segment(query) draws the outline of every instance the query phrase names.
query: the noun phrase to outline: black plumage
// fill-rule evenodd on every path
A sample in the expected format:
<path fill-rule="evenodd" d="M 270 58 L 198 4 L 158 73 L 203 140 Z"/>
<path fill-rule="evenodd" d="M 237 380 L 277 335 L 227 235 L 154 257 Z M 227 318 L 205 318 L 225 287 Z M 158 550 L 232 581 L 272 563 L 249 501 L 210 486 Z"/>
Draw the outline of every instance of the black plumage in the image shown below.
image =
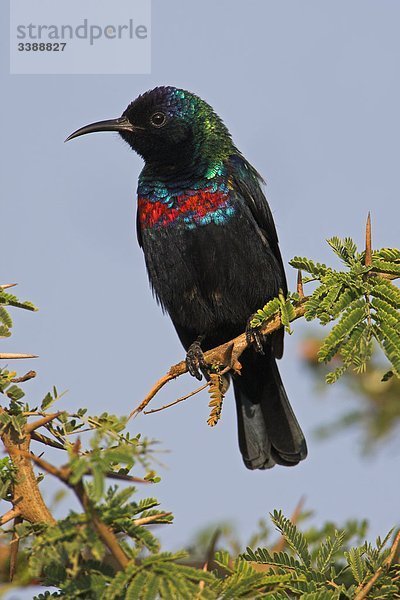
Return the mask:
<path fill-rule="evenodd" d="M 233 144 L 229 132 L 210 106 L 193 94 L 174 88 L 157 88 L 139 98 L 129 106 L 120 119 L 95 124 L 79 130 L 70 137 L 93 131 L 115 129 L 145 160 L 145 166 L 139 178 L 137 231 L 154 294 L 173 322 L 179 337 L 188 354 L 191 371 L 196 374 L 201 356 L 193 352 L 193 345 L 201 335 L 201 349 L 207 350 L 227 341 L 243 332 L 252 314 L 282 290 L 286 295 L 287 287 L 277 235 L 271 211 L 261 188 L 262 180 Z M 276 463 L 288 466 L 295 465 L 307 456 L 305 439 L 288 400 L 276 363 L 283 353 L 283 329 L 262 339 L 263 355 L 251 345 L 242 356 L 242 376 L 232 376 L 238 419 L 239 444 L 245 465 L 252 470 L 270 468 Z"/>

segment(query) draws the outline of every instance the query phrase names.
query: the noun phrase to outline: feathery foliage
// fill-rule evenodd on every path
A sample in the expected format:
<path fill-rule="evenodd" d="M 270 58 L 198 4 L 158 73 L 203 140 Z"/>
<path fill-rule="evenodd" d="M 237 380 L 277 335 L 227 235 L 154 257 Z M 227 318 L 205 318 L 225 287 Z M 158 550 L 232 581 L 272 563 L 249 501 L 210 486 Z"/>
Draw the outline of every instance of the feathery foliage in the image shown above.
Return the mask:
<path fill-rule="evenodd" d="M 342 239 L 334 237 L 327 242 L 345 266 L 347 270 L 339 271 L 320 263 L 316 263 L 308 258 L 295 257 L 289 262 L 293 267 L 311 274 L 304 282 L 317 281 L 318 285 L 310 296 L 304 299 L 297 294 L 289 293 L 286 299 L 280 292 L 279 297 L 271 300 L 252 317 L 251 326 L 258 327 L 279 316 L 284 327 L 290 333 L 290 322 L 297 318 L 295 308 L 305 302 L 305 317 L 307 321 L 318 320 L 321 325 L 335 323 L 321 345 L 318 358 L 320 362 L 328 363 L 339 356 L 342 364 L 326 376 L 327 383 L 335 383 L 350 367 L 357 373 L 363 373 L 372 355 L 374 339 L 380 345 L 390 364 L 390 373 L 400 377 L 400 290 L 391 280 L 400 277 L 400 250 L 386 248 L 372 252 L 371 264 L 366 264 L 366 252 L 358 252 L 355 244 L 351 238 Z"/>
<path fill-rule="evenodd" d="M 15 372 L 2 368 L 0 372 L 0 393 L 3 400 L 0 410 L 0 434 L 10 454 L 0 461 L 0 498 L 12 504 L 15 515 L 3 520 L 2 536 L 13 540 L 13 562 L 20 546 L 14 584 L 39 583 L 57 590 L 38 595 L 37 600 L 51 598 L 120 600 L 197 599 L 223 600 L 242 598 L 296 599 L 309 600 L 400 597 L 399 533 L 388 549 L 391 533 L 374 545 L 365 541 L 364 525 L 347 524 L 342 531 L 328 524 L 322 531 L 301 532 L 293 521 L 276 510 L 270 518 L 282 537 L 278 543 L 268 547 L 248 548 L 244 554 L 233 556 L 225 549 L 213 547 L 200 562 L 184 552 L 164 552 L 150 528 L 172 524 L 172 514 L 161 509 L 155 497 L 143 495 L 142 491 L 160 481 L 153 469 L 154 445 L 139 435 L 131 436 L 126 430 L 127 418 L 107 414 L 88 416 L 87 410 L 48 412 L 62 397 L 54 387 L 39 404 L 26 402 L 22 383 L 34 375 L 17 378 Z M 378 340 L 390 362 L 393 375 L 400 375 L 399 289 L 390 280 L 400 275 L 400 251 L 385 248 L 372 254 L 372 264 L 366 266 L 364 253 L 358 253 L 352 240 L 333 238 L 328 242 L 346 266 L 346 271 L 337 271 L 308 259 L 293 258 L 292 265 L 305 270 L 320 284 L 307 300 L 298 294 L 280 295 L 255 314 L 251 325 L 258 327 L 269 319 L 278 318 L 289 332 L 298 306 L 306 303 L 306 319 L 319 319 L 321 325 L 336 322 L 322 345 L 318 360 L 328 362 L 339 353 L 343 363 L 330 378 L 335 381 L 349 366 L 360 374 L 371 354 L 372 339 Z M 49 477 L 72 492 L 79 502 L 63 518 L 55 520 L 42 501 L 39 482 Z M 7 337 L 13 324 L 7 307 L 36 310 L 31 303 L 20 301 L 0 287 L 0 336 Z M 225 389 L 223 377 L 218 371 L 211 373 L 211 425 L 218 421 Z M 50 464 L 42 454 L 43 446 L 58 448 L 58 464 Z M 265 525 L 253 540 L 254 545 L 268 536 Z M 17 496 L 29 480 L 31 487 L 28 494 Z M 41 473 L 29 479 L 33 462 Z M 32 516 L 32 507 L 41 509 L 39 517 Z"/>

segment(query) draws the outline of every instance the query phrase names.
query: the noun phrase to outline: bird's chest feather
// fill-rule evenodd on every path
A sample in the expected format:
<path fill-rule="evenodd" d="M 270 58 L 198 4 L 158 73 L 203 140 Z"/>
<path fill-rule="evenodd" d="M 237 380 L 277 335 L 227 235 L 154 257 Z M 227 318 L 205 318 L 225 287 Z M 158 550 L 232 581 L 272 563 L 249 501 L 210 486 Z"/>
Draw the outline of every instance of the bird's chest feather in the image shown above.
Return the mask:
<path fill-rule="evenodd" d="M 210 184 L 200 188 L 191 188 L 183 190 L 177 189 L 169 189 L 164 186 L 153 187 L 145 186 L 140 186 L 138 192 L 138 218 L 141 231 L 156 237 L 159 230 L 166 229 L 193 229 L 213 223 L 219 225 L 223 225 L 233 216 L 235 209 L 229 191 L 229 186 L 224 182 Z"/>
<path fill-rule="evenodd" d="M 149 197 L 139 188 L 138 209 L 138 224 L 149 277 L 156 297 L 175 322 L 186 326 L 193 325 L 202 332 L 224 322 L 238 322 L 250 314 L 252 306 L 258 307 L 260 294 L 249 283 L 253 275 L 257 238 L 254 234 L 254 229 L 227 185 L 212 188 L 187 191 L 171 197 Z"/>

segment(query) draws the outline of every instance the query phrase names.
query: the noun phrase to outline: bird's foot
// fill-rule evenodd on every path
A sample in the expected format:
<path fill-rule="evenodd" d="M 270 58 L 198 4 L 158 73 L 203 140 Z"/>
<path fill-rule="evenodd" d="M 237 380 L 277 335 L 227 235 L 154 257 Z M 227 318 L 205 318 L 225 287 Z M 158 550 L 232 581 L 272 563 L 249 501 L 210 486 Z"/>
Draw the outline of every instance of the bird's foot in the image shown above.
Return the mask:
<path fill-rule="evenodd" d="M 205 372 L 209 368 L 204 358 L 204 354 L 201 348 L 201 343 L 205 336 L 199 336 L 196 341 L 191 344 L 187 351 L 186 358 L 186 365 L 189 372 L 192 376 L 199 380 L 203 379 L 201 371 Z"/>
<path fill-rule="evenodd" d="M 252 327 L 251 322 L 253 318 L 252 314 L 247 321 L 245 335 L 246 333 L 246 340 L 248 345 L 253 347 L 257 353 L 264 355 L 265 354 L 263 346 L 263 336 L 260 331 L 260 327 Z"/>

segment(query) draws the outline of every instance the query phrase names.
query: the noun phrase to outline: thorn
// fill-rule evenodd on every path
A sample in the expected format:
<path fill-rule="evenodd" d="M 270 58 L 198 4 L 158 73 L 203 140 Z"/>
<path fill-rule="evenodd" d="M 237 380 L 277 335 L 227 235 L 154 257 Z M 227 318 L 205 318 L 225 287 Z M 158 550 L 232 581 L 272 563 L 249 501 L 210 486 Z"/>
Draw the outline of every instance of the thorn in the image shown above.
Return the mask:
<path fill-rule="evenodd" d="M 297 292 L 300 298 L 301 299 L 303 299 L 305 297 L 304 292 L 302 274 L 302 272 L 299 268 L 297 276 Z"/>
<path fill-rule="evenodd" d="M 39 356 L 30 354 L 12 353 L 0 353 L 0 360 L 24 359 L 39 358 L 37 357 Z"/>
<path fill-rule="evenodd" d="M 365 257 L 365 266 L 372 266 L 372 252 L 371 231 L 371 221 L 370 212 L 368 212 L 368 215 L 366 225 L 366 236 Z"/>
<path fill-rule="evenodd" d="M 163 512 L 165 513 L 161 513 L 144 517 L 133 520 L 133 524 L 136 526 L 141 526 L 146 524 L 151 523 L 163 517 L 169 516 L 173 514 L 170 512 Z"/>
<path fill-rule="evenodd" d="M 39 419 L 34 422 L 27 425 L 26 425 L 25 429 L 25 433 L 29 434 L 36 430 L 37 429 L 45 425 L 53 420 L 59 416 L 62 413 L 58 412 L 57 413 L 49 414 Z"/>
<path fill-rule="evenodd" d="M 11 284 L 4 284 L 0 285 L 0 289 L 3 290 L 11 288 L 17 286 L 16 282 Z"/>

